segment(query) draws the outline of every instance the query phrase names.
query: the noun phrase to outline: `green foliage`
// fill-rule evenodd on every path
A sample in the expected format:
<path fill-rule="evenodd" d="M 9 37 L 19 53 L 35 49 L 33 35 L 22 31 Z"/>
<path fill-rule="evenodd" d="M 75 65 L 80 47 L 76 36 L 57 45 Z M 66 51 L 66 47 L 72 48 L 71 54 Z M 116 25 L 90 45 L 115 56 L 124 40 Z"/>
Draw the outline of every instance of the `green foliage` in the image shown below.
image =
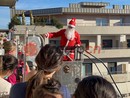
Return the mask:
<path fill-rule="evenodd" d="M 52 17 L 51 21 L 51 25 L 56 26 L 58 22 L 58 20 L 54 17 Z"/>
<path fill-rule="evenodd" d="M 34 20 L 32 11 L 30 11 L 30 25 L 34 25 Z"/>
<path fill-rule="evenodd" d="M 15 26 L 13 25 L 21 25 L 21 22 L 19 17 L 15 15 L 11 20 L 11 21 L 8 26 L 9 30 L 10 29 L 13 27 Z"/>
<path fill-rule="evenodd" d="M 34 22 L 35 25 L 41 26 L 45 26 L 46 24 L 46 19 L 44 18 L 39 17 L 35 17 Z"/>
<path fill-rule="evenodd" d="M 52 25 L 59 29 L 64 27 L 63 26 L 60 22 L 59 24 L 59 21 L 56 19 L 58 18 L 52 17 L 51 21 L 51 25 Z"/>
<path fill-rule="evenodd" d="M 23 25 L 27 24 L 25 22 L 25 15 L 23 10 L 22 15 L 22 25 Z"/>
<path fill-rule="evenodd" d="M 59 29 L 64 27 L 63 26 L 61 23 L 60 24 L 57 18 L 53 17 L 52 18 L 50 22 L 50 24 L 47 20 L 49 19 L 40 17 L 35 17 L 34 20 L 34 24 L 37 25 L 41 26 L 50 25 L 54 26 Z"/>
<path fill-rule="evenodd" d="M 62 28 L 63 28 L 63 26 L 58 20 L 56 17 L 52 17 L 51 21 L 49 23 L 47 18 L 39 17 L 34 17 L 34 25 L 41 26 L 50 25 L 54 26 L 59 29 Z M 17 15 L 15 16 L 11 19 L 11 21 L 8 26 L 9 30 L 10 29 L 16 25 L 22 25 L 22 24 L 19 17 Z"/>
<path fill-rule="evenodd" d="M 56 28 L 61 29 L 59 28 L 63 28 L 63 25 L 59 23 L 57 23 L 56 26 Z"/>

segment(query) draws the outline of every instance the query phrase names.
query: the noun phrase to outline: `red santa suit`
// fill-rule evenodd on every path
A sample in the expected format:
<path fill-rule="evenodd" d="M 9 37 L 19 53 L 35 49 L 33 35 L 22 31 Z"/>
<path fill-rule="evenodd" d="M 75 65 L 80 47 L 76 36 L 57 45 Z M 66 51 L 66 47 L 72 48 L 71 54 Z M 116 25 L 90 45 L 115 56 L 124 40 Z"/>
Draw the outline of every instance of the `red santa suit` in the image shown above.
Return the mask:
<path fill-rule="evenodd" d="M 67 36 L 67 31 L 66 33 L 67 29 L 63 29 L 57 32 L 50 32 L 44 35 L 48 38 L 50 38 L 61 37 L 60 44 L 61 47 L 66 47 L 66 49 L 69 47 L 80 46 L 81 45 L 80 36 L 77 31 L 74 30 L 73 33 L 72 38 L 70 34 L 70 38 L 68 37 Z M 72 51 L 70 51 L 69 55 L 64 56 L 64 60 L 67 61 L 72 61 L 74 58 L 74 50 Z M 69 26 L 72 26 L 69 28 L 74 28 L 75 24 L 75 19 L 73 19 L 69 22 Z"/>

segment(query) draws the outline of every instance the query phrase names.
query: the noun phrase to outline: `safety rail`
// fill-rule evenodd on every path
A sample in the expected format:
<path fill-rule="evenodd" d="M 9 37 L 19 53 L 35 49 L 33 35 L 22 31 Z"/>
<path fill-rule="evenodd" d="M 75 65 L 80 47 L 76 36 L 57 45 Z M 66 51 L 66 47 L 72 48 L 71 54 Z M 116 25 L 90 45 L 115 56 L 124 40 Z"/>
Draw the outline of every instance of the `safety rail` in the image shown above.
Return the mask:
<path fill-rule="evenodd" d="M 99 24 L 91 23 L 77 23 L 76 26 L 130 26 L 130 23 L 97 23 Z"/>

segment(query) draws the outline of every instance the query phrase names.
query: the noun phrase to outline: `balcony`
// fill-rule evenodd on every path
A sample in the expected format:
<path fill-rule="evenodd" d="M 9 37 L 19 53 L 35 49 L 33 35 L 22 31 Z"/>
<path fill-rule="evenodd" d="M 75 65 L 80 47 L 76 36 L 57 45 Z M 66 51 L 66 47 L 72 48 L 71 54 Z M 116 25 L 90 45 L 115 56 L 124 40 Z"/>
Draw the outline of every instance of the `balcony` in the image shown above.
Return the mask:
<path fill-rule="evenodd" d="M 76 26 L 130 26 L 130 23 L 102 23 L 98 24 L 94 23 L 77 23 Z"/>
<path fill-rule="evenodd" d="M 129 58 L 130 56 L 130 49 L 129 48 L 125 49 L 121 48 L 123 49 L 105 49 L 103 50 L 99 48 L 97 49 L 92 48 L 94 49 L 89 50 L 87 51 L 91 53 L 98 58 Z M 84 53 L 87 55 L 87 54 L 85 51 Z M 85 56 L 84 58 L 86 58 Z"/>
<path fill-rule="evenodd" d="M 125 82 L 129 82 L 130 80 L 130 73 L 125 73 L 123 74 L 113 74 L 112 76 L 115 82 L 118 83 Z M 113 82 L 109 75 L 105 75 L 104 78 L 106 78 L 108 81 Z"/>
<path fill-rule="evenodd" d="M 111 74 L 112 77 L 116 83 L 123 83 L 130 82 L 130 73 L 123 72 L 125 73 L 121 72 L 116 72 L 120 74 Z M 101 72 L 104 78 L 105 78 L 112 83 L 113 83 L 113 82 L 110 76 L 107 72 Z M 99 75 L 101 73 L 93 73 L 93 75 Z M 87 76 L 91 76 L 92 74 L 87 73 Z M 81 78 L 87 77 L 85 76 Z"/>
<path fill-rule="evenodd" d="M 76 26 L 76 30 L 80 33 L 78 34 L 87 35 L 99 35 L 97 34 L 104 35 L 123 35 L 124 34 L 125 35 L 130 34 L 129 30 L 130 32 L 130 26 L 96 26 L 92 25 L 94 26 Z M 45 33 L 53 31 L 54 32 L 60 30 L 58 29 L 53 26 L 48 26 L 40 27 L 42 26 L 38 26 L 37 25 L 36 30 L 38 34 Z M 36 26 L 30 26 L 22 25 L 20 26 L 14 26 L 17 28 L 21 30 L 21 29 L 25 29 L 27 27 L 30 29 L 32 29 Z M 23 33 L 21 31 L 17 33 Z M 62 28 L 66 28 L 66 26 L 65 26 Z"/>
<path fill-rule="evenodd" d="M 124 34 L 125 35 L 130 34 L 129 30 L 130 32 L 130 26 L 77 26 L 76 29 L 79 33 L 85 35 L 85 34 L 92 35 L 99 35 L 97 34 L 102 35 L 123 35 Z"/>
<path fill-rule="evenodd" d="M 124 96 L 124 95 L 128 95 L 130 92 L 129 85 L 130 87 L 130 73 L 125 73 L 121 74 L 112 74 L 112 77 L 117 86 L 123 95 Z M 115 85 L 109 75 L 104 75 L 105 73 L 104 74 L 103 72 L 103 77 L 112 83 L 116 90 L 118 89 L 116 88 Z M 130 97 L 122 97 L 124 98 L 128 98 Z M 118 91 L 117 90 L 117 92 L 118 92 Z"/>

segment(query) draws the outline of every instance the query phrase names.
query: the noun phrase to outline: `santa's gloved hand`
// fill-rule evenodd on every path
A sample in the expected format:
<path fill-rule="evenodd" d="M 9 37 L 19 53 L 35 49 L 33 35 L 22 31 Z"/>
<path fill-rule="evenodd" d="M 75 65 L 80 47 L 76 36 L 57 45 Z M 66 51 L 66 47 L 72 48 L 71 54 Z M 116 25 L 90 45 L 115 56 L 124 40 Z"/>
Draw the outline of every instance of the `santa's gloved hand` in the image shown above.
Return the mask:
<path fill-rule="evenodd" d="M 83 53 L 85 50 L 83 46 L 76 46 L 77 50 L 79 53 Z"/>

